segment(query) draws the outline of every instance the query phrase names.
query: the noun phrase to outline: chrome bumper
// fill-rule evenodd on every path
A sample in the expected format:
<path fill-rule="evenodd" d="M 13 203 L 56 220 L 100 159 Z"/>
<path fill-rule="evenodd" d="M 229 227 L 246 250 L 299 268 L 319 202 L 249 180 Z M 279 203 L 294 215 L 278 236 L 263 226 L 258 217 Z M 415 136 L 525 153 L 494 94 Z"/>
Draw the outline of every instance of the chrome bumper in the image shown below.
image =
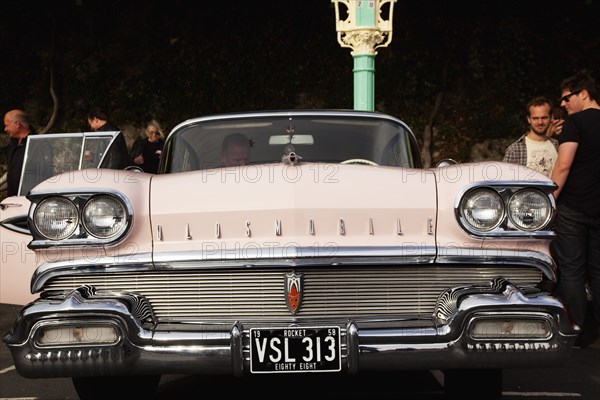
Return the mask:
<path fill-rule="evenodd" d="M 11 330 L 3 338 L 10 350 L 17 370 L 23 377 L 36 378 L 114 375 L 186 374 L 229 374 L 237 376 L 249 374 L 249 328 L 276 327 L 280 328 L 322 325 L 339 325 L 342 333 L 342 371 L 351 375 L 363 371 L 422 370 L 468 368 L 517 368 L 557 366 L 568 361 L 578 328 L 570 326 L 565 309 L 558 300 L 547 294 L 525 297 L 516 287 L 505 281 L 491 290 L 469 287 L 449 292 L 445 299 L 441 297 L 434 317 L 419 319 L 361 319 L 349 320 L 324 319 L 305 321 L 298 317 L 293 321 L 237 321 L 232 324 L 207 323 L 165 324 L 144 322 L 139 311 L 131 312 L 132 306 L 122 296 L 91 298 L 76 290 L 61 302 L 40 299 L 24 308 Z M 57 346 L 40 345 L 38 332 L 43 327 L 64 325 L 83 326 L 92 323 L 114 326 L 119 336 L 112 344 L 73 344 Z M 530 319 L 546 321 L 551 333 L 543 338 L 495 338 L 477 339 L 469 332 L 473 322 L 485 318 Z"/>

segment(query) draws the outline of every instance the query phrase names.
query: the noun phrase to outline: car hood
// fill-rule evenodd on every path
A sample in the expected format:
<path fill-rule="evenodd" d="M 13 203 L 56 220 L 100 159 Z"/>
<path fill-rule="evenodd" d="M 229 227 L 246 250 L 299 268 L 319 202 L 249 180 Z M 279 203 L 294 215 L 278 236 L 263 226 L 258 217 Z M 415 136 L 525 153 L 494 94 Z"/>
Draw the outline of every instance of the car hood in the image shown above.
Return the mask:
<path fill-rule="evenodd" d="M 428 170 L 360 165 L 316 164 L 295 165 L 272 164 L 229 168 L 223 168 L 155 176 L 151 183 L 150 211 L 155 261 L 181 259 L 210 259 L 261 258 L 369 255 L 421 257 L 427 259 L 435 254 L 436 186 L 434 174 Z"/>

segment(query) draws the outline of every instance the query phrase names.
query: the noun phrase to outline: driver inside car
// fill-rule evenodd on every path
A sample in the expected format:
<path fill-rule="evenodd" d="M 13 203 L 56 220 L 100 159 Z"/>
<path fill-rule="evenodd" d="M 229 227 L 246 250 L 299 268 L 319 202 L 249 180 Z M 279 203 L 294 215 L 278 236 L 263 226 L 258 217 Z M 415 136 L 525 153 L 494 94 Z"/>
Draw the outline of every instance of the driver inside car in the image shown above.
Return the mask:
<path fill-rule="evenodd" d="M 243 166 L 248 164 L 250 156 L 250 141 L 246 136 L 240 133 L 232 133 L 225 137 L 222 143 L 221 152 L 221 164 L 225 167 L 230 167 Z"/>

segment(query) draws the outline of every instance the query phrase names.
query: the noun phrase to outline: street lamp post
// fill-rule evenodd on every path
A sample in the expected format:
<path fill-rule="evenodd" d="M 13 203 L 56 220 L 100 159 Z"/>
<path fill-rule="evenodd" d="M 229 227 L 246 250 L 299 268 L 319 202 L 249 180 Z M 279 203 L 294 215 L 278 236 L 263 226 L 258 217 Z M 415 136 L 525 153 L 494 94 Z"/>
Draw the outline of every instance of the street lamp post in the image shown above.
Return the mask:
<path fill-rule="evenodd" d="M 392 41 L 392 26 L 393 6 L 396 0 L 331 0 L 335 6 L 336 28 L 338 41 L 341 46 L 351 48 L 354 61 L 354 109 L 359 110 L 374 111 L 374 85 L 376 48 L 385 47 Z M 344 20 L 340 19 L 340 5 L 346 6 L 347 16 Z M 387 12 L 387 17 L 381 14 Z"/>

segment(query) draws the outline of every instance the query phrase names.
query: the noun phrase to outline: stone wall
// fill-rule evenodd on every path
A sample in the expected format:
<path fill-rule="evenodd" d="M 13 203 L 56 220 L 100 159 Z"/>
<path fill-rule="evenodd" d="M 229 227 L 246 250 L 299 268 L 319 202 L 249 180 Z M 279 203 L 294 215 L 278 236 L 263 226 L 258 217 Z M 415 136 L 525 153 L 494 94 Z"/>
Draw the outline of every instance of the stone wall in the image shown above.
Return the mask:
<path fill-rule="evenodd" d="M 480 143 L 476 143 L 471 149 L 470 157 L 470 161 L 474 162 L 485 161 L 502 161 L 506 148 L 514 141 L 519 138 L 510 137 L 512 138 L 494 139 L 489 139 Z"/>

